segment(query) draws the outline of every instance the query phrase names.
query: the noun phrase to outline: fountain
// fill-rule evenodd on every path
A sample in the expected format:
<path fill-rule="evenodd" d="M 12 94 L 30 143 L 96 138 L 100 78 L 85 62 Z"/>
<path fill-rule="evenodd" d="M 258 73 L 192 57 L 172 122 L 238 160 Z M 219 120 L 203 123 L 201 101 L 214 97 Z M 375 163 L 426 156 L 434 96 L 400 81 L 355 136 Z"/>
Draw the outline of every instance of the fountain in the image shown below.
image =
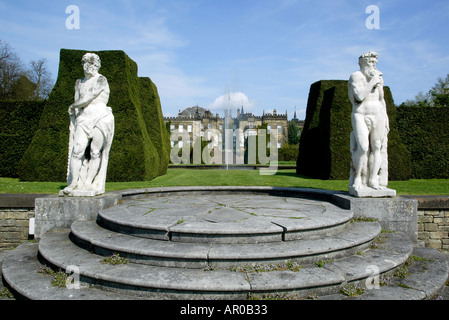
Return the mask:
<path fill-rule="evenodd" d="M 230 93 L 228 91 L 227 98 L 228 99 L 224 99 L 224 126 L 223 130 L 224 136 L 224 144 L 225 160 L 226 170 L 228 170 L 230 161 L 233 163 L 233 129 L 232 124 L 233 126 L 232 117 L 232 102 Z"/>

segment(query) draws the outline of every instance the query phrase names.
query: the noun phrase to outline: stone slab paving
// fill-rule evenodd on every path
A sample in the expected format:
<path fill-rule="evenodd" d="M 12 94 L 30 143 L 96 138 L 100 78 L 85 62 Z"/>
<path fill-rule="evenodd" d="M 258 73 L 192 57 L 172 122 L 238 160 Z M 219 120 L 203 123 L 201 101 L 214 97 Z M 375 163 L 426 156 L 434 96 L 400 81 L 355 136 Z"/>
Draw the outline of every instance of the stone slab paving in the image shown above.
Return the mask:
<path fill-rule="evenodd" d="M 289 197 L 238 193 L 234 194 L 213 194 L 190 195 L 178 194 L 167 196 L 152 196 L 124 201 L 120 204 L 100 211 L 99 216 L 109 228 L 113 225 L 127 227 L 136 234 L 133 230 L 155 230 L 147 233 L 148 237 L 184 242 L 240 242 L 244 241 L 261 242 L 268 242 L 288 240 L 304 237 L 305 232 L 311 236 L 311 231 L 329 228 L 348 222 L 353 216 L 352 211 L 342 209 L 328 202 Z M 241 239 L 235 236 L 241 234 Z M 138 235 L 145 233 L 140 231 Z"/>

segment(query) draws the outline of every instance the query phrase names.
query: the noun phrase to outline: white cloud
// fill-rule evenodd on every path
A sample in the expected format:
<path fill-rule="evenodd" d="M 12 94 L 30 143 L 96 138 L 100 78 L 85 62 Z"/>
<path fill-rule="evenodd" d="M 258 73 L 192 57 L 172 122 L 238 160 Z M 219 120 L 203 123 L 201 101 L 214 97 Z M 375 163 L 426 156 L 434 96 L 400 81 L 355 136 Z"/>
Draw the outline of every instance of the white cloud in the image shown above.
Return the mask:
<path fill-rule="evenodd" d="M 248 96 L 241 92 L 229 92 L 222 95 L 215 99 L 215 101 L 208 107 L 212 110 L 227 110 L 229 107 L 233 111 L 235 111 L 243 106 L 244 111 L 248 111 L 254 109 L 254 102 L 249 100 Z"/>

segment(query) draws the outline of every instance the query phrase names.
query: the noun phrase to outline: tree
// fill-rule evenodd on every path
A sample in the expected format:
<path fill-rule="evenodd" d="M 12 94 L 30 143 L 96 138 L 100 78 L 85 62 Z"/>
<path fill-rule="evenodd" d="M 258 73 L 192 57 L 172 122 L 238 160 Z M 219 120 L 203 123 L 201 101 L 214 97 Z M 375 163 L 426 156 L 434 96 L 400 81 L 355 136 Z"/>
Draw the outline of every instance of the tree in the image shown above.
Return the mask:
<path fill-rule="evenodd" d="M 47 65 L 47 61 L 44 57 L 36 61 L 31 61 L 27 70 L 18 56 L 12 49 L 9 44 L 0 40 L 0 100 L 40 100 L 48 98 L 53 86 L 52 77 Z"/>
<path fill-rule="evenodd" d="M 416 95 L 414 100 L 408 100 L 404 103 L 400 105 L 405 106 L 413 106 L 428 107 L 432 104 L 430 103 L 431 97 L 432 96 L 428 93 L 424 94 L 422 91 Z"/>
<path fill-rule="evenodd" d="M 34 83 L 35 87 L 34 98 L 37 100 L 46 99 L 50 93 L 52 89 L 53 85 L 50 72 L 47 67 L 47 58 L 43 58 L 36 61 L 30 61 L 30 68 L 28 74 L 30 81 Z"/>
<path fill-rule="evenodd" d="M 437 83 L 426 93 L 420 92 L 416 95 L 414 100 L 408 100 L 401 105 L 405 106 L 409 106 L 432 107 L 449 107 L 449 73 L 445 79 L 440 77 L 437 79 Z"/>
<path fill-rule="evenodd" d="M 299 144 L 300 136 L 300 131 L 296 125 L 293 121 L 291 121 L 288 126 L 288 144 L 291 145 L 295 145 Z"/>
<path fill-rule="evenodd" d="M 445 79 L 441 78 L 440 76 L 437 80 L 437 82 L 434 87 L 430 90 L 430 94 L 432 97 L 433 102 L 434 106 L 447 107 L 449 106 L 449 74 L 448 74 Z"/>
<path fill-rule="evenodd" d="M 29 80 L 29 78 L 25 75 L 21 75 L 11 86 L 10 90 L 8 94 L 8 99 L 13 100 L 35 100 L 35 98 L 36 84 Z"/>
<path fill-rule="evenodd" d="M 11 98 L 10 96 L 11 88 L 24 72 L 22 63 L 20 59 L 17 55 L 11 48 L 8 43 L 6 43 L 0 40 L 0 99 L 7 99 Z"/>

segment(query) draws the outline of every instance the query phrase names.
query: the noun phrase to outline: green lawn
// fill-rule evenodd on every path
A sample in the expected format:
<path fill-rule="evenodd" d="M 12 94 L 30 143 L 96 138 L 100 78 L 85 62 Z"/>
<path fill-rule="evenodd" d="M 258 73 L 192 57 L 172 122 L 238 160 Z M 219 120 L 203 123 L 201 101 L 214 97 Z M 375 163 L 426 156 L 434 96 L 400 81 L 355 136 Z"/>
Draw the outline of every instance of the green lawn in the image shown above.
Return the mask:
<path fill-rule="evenodd" d="M 162 187 L 179 186 L 270 186 L 291 187 L 314 188 L 341 191 L 347 191 L 348 187 L 348 180 L 339 180 L 335 181 L 311 179 L 296 175 L 295 170 L 278 170 L 276 174 L 271 176 L 264 175 L 260 175 L 258 170 L 227 170 L 205 169 L 192 170 L 190 169 L 169 169 L 166 175 L 157 178 L 151 181 L 127 182 L 109 182 L 105 185 L 107 191 L 136 188 Z M 429 179 L 427 180 L 391 181 L 389 187 L 395 189 L 399 195 L 449 195 L 449 179 Z M 67 185 L 63 182 L 21 182 L 17 179 L 7 178 L 0 178 L 0 193 L 57 193 Z"/>

